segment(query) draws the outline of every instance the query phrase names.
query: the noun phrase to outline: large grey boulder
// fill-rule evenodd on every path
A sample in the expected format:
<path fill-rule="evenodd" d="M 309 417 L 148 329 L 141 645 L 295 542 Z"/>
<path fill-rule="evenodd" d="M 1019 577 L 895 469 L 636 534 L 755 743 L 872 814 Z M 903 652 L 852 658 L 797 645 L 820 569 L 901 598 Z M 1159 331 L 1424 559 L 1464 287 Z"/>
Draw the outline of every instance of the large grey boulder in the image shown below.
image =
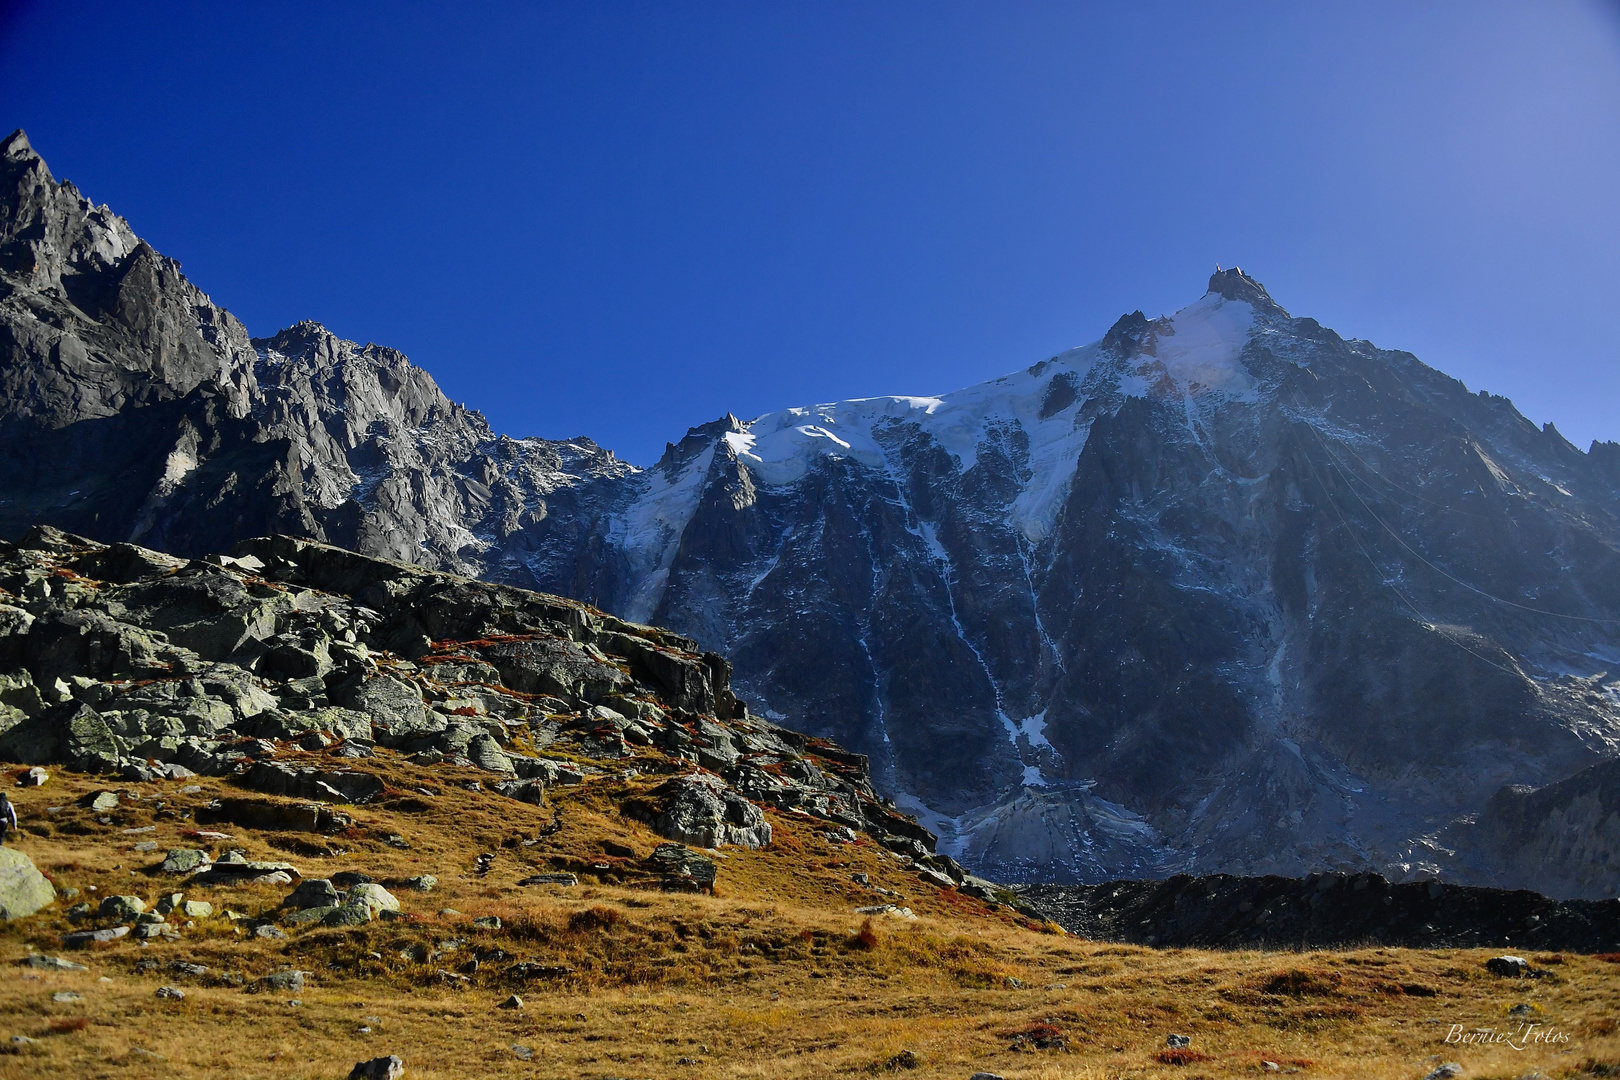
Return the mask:
<path fill-rule="evenodd" d="M 715 848 L 728 844 L 752 848 L 764 847 L 770 843 L 772 830 L 761 809 L 727 788 L 720 778 L 707 774 L 698 773 L 672 779 L 654 790 L 653 797 L 665 799 L 664 805 L 651 822 L 656 832 L 669 839 L 708 848 Z"/>
<path fill-rule="evenodd" d="M 0 847 L 0 920 L 13 920 L 31 915 L 54 902 L 56 890 L 25 854 L 13 848 Z"/>
<path fill-rule="evenodd" d="M 413 683 L 386 674 L 354 680 L 341 685 L 332 692 L 338 704 L 369 716 L 375 740 L 386 746 L 396 747 L 411 739 L 444 730 L 445 720 L 427 711 L 420 687 Z"/>

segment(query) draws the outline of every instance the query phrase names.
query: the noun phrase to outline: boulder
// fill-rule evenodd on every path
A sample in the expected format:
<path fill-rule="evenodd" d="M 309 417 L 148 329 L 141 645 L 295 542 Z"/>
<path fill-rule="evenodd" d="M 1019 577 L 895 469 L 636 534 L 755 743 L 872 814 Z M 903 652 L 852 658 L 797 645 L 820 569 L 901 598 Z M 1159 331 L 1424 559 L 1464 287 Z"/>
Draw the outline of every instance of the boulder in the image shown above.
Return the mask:
<path fill-rule="evenodd" d="M 650 824 L 659 834 L 669 839 L 702 847 L 715 848 L 728 844 L 752 848 L 764 847 L 771 842 L 771 828 L 760 808 L 728 788 L 718 777 L 697 773 L 672 779 L 653 791 L 652 796 L 665 802 Z"/>
<path fill-rule="evenodd" d="M 515 775 L 514 767 L 508 756 L 500 747 L 499 743 L 490 734 L 479 734 L 470 740 L 467 745 L 466 756 L 479 768 L 487 771 L 511 775 Z"/>
<path fill-rule="evenodd" d="M 443 719 L 431 715 L 425 707 L 421 691 L 417 685 L 388 675 L 379 675 L 342 684 L 331 693 L 337 704 L 369 716 L 375 740 L 387 747 L 396 747 L 413 738 L 442 731 L 445 726 Z"/>
<path fill-rule="evenodd" d="M 398 1080 L 405 1072 L 403 1060 L 397 1056 L 390 1055 L 358 1063 L 354 1066 L 347 1080 Z"/>
<path fill-rule="evenodd" d="M 128 935 L 131 928 L 125 924 L 109 928 L 91 931 L 80 931 L 64 935 L 62 941 L 64 946 L 72 948 L 82 948 L 95 944 L 113 941 Z"/>
<path fill-rule="evenodd" d="M 17 961 L 18 965 L 39 970 L 64 971 L 84 971 L 88 970 L 86 966 L 58 957 L 35 954 L 24 957 Z"/>
<path fill-rule="evenodd" d="M 676 843 L 659 844 L 646 861 L 649 868 L 664 875 L 666 885 L 696 889 L 702 891 L 711 891 L 717 874 L 717 868 L 713 861 Z"/>
<path fill-rule="evenodd" d="M 262 988 L 273 991 L 298 993 L 304 991 L 306 972 L 298 970 L 289 969 L 273 973 L 265 977 L 259 981 Z"/>
<path fill-rule="evenodd" d="M 208 852 L 197 849 L 170 849 L 159 868 L 163 873 L 184 874 L 209 865 L 211 858 Z"/>
<path fill-rule="evenodd" d="M 1511 955 L 1503 955 L 1488 959 L 1485 963 L 1486 969 L 1492 973 L 1504 977 L 1521 977 L 1528 976 L 1531 972 L 1530 964 L 1523 958 Z"/>
<path fill-rule="evenodd" d="M 538 779 L 518 780 L 497 781 L 493 789 L 498 794 L 537 806 L 544 804 L 545 783 Z"/>
<path fill-rule="evenodd" d="M 578 878 L 576 874 L 565 872 L 548 872 L 530 875 L 518 881 L 519 886 L 552 885 L 571 887 L 578 884 Z"/>
<path fill-rule="evenodd" d="M 146 912 L 146 904 L 141 898 L 131 895 L 112 895 L 104 898 L 101 902 L 98 912 L 101 917 L 119 921 L 128 921 Z"/>
<path fill-rule="evenodd" d="M 54 902 L 56 892 L 50 883 L 27 856 L 15 849 L 0 847 L 0 920 L 13 920 L 31 915 Z"/>
<path fill-rule="evenodd" d="M 337 906 L 340 896 L 330 879 L 304 879 L 296 889 L 283 900 L 282 906 L 300 910 L 319 907 Z"/>
<path fill-rule="evenodd" d="M 400 905 L 397 899 L 379 884 L 367 882 L 351 888 L 341 904 L 323 918 L 323 924 L 331 926 L 361 925 L 381 916 L 385 912 L 392 913 L 400 911 Z"/>

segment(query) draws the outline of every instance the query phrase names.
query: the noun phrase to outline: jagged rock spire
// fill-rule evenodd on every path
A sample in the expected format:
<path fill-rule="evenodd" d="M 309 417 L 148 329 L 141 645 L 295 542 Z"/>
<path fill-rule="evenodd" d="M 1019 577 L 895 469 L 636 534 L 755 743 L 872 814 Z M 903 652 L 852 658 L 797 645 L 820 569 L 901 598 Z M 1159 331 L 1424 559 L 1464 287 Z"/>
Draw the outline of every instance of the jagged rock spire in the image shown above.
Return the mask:
<path fill-rule="evenodd" d="M 24 129 L 18 128 L 0 144 L 0 157 L 9 162 L 20 162 L 39 157 L 31 145 Z"/>

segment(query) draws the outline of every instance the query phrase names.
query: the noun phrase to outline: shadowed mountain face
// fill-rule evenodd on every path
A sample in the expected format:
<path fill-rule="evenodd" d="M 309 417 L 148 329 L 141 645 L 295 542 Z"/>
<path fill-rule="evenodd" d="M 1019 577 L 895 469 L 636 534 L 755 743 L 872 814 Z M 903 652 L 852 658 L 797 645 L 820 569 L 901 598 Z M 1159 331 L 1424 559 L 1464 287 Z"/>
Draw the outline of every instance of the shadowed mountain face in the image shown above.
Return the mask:
<path fill-rule="evenodd" d="M 1241 271 L 1217 272 L 1204 296 L 1171 317 L 1124 316 L 1101 340 L 986 384 L 936 398 L 875 397 L 695 427 L 651 469 L 636 470 L 590 442 L 498 438 L 396 351 L 339 340 L 311 322 L 256 340 L 114 217 L 55 180 L 19 133 L 0 147 L 0 533 L 42 521 L 107 541 L 131 539 L 190 555 L 278 529 L 388 557 L 579 598 L 633 620 L 665 624 L 734 660 L 736 690 L 757 711 L 869 753 L 878 783 L 942 834 L 941 847 L 992 878 L 1091 881 L 1175 871 L 1294 874 L 1336 868 L 1536 885 L 1537 857 L 1503 852 L 1544 826 L 1488 802 L 1504 785 L 1548 786 L 1620 755 L 1620 569 L 1620 444 L 1586 451 L 1415 360 L 1292 317 Z M 1591 842 L 1558 852 L 1557 889 L 1598 896 L 1614 824 L 1590 822 Z"/>

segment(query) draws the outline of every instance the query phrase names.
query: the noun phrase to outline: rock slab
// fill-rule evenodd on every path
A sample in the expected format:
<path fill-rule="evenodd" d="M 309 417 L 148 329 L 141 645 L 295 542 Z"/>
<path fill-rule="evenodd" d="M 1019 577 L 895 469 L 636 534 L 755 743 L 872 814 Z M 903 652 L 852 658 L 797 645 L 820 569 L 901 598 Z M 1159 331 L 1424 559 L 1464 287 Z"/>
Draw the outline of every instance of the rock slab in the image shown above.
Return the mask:
<path fill-rule="evenodd" d="M 0 848 L 0 919 L 8 921 L 28 916 L 51 904 L 55 898 L 55 889 L 28 857 L 16 849 Z"/>

